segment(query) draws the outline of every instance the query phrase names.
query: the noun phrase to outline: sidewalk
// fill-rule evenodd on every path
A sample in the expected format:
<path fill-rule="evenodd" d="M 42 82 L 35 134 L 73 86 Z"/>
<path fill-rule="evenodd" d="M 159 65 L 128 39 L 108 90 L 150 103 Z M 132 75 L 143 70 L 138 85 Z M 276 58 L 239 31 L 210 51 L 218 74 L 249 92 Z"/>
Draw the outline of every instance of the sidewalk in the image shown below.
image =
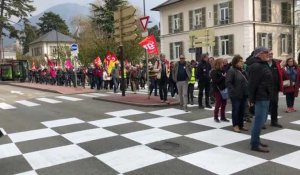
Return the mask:
<path fill-rule="evenodd" d="M 123 96 L 119 93 L 116 94 L 112 93 L 106 93 L 110 91 L 107 91 L 103 90 L 99 91 L 92 89 L 88 86 L 86 88 L 78 87 L 77 88 L 71 87 L 59 86 L 53 85 L 49 85 L 32 83 L 22 82 L 24 83 L 18 82 L 2 82 L 0 83 L 4 84 L 21 87 L 24 88 L 28 88 L 43 91 L 62 94 L 67 95 L 77 94 L 92 93 L 104 93 L 107 95 L 103 96 L 96 97 L 92 98 L 95 100 L 99 100 L 109 102 L 125 104 L 137 106 L 150 107 L 157 107 L 172 106 L 179 105 L 179 101 L 176 99 L 171 97 L 168 99 L 169 103 L 162 103 L 159 97 L 160 96 L 151 96 L 149 100 L 147 94 L 134 94 L 130 91 L 126 91 L 125 96 Z"/>
<path fill-rule="evenodd" d="M 148 97 L 148 95 L 144 94 L 139 94 L 127 93 L 126 91 L 125 96 L 123 96 L 120 94 L 112 94 L 108 96 L 104 96 L 96 97 L 93 99 L 98 100 L 110 102 L 125 104 L 137 106 L 148 107 L 159 107 L 172 106 L 179 105 L 179 101 L 176 100 L 178 99 L 172 98 L 168 99 L 169 103 L 165 103 L 160 100 L 159 96 L 151 96 L 149 100 Z"/>
<path fill-rule="evenodd" d="M 77 94 L 84 93 L 92 93 L 96 91 L 92 89 L 91 89 L 87 86 L 86 88 L 78 87 L 77 88 L 71 87 L 60 86 L 52 85 L 41 84 L 22 82 L 24 83 L 18 82 L 1 82 L 4 84 L 21 87 L 23 88 L 27 88 L 44 91 L 55 93 L 57 93 L 67 95 Z"/>

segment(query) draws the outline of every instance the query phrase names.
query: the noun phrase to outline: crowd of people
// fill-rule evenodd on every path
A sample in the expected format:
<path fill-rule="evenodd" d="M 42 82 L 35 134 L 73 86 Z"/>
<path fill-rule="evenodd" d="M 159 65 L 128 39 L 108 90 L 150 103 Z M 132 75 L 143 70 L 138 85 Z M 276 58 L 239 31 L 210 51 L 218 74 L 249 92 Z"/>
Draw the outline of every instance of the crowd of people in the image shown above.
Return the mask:
<path fill-rule="evenodd" d="M 262 152 L 269 152 L 268 145 L 261 143 L 259 137 L 261 130 L 266 128 L 267 115 L 271 114 L 271 126 L 282 128 L 282 125 L 278 121 L 278 110 L 279 92 L 283 92 L 286 97 L 287 113 L 296 111 L 294 104 L 295 99 L 298 95 L 300 80 L 300 70 L 292 57 L 285 60 L 275 59 L 274 60 L 272 50 L 262 47 L 257 47 L 244 63 L 244 58 L 239 55 L 235 55 L 229 64 L 227 59 L 220 58 L 216 59 L 205 54 L 195 60 L 187 61 L 184 55 L 180 55 L 179 61 L 170 62 L 163 53 L 157 58 L 153 58 L 149 65 L 149 85 L 148 98 L 152 95 L 159 96 L 162 103 L 169 103 L 168 96 L 169 92 L 174 99 L 177 93 L 180 104 L 180 108 L 188 112 L 187 104 L 194 105 L 194 92 L 196 81 L 198 90 L 198 109 L 211 108 L 214 103 L 213 117 L 215 122 L 231 122 L 226 117 L 225 110 L 229 99 L 232 106 L 232 123 L 233 131 L 238 133 L 249 130 L 244 125 L 244 121 L 252 121 L 249 119 L 253 117 L 251 135 L 251 150 Z M 56 84 L 60 86 L 71 86 L 79 85 L 84 87 L 88 83 L 91 89 L 101 89 L 112 90 L 116 93 L 120 90 L 121 74 L 124 73 L 125 83 L 126 90 L 129 86 L 134 93 L 140 89 L 145 89 L 146 81 L 146 68 L 142 65 L 126 65 L 123 71 L 121 71 L 120 65 L 117 61 L 109 74 L 106 66 L 92 64 L 89 68 L 83 67 L 78 68 L 77 73 L 77 82 L 75 82 L 75 72 L 71 69 L 56 69 L 56 77 L 53 77 L 47 69 L 31 71 L 29 73 L 29 82 Z"/>

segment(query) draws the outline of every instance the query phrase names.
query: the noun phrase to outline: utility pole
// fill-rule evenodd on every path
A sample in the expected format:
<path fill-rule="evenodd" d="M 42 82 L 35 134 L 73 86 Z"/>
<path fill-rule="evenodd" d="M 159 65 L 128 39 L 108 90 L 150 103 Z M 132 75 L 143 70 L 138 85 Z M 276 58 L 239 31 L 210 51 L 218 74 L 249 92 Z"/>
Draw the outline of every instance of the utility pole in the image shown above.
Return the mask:
<path fill-rule="evenodd" d="M 148 99 L 150 99 L 150 94 L 149 96 L 150 92 L 150 86 L 149 73 L 149 69 L 148 64 L 149 60 L 147 50 L 145 50 L 145 54 L 146 66 L 146 77 L 147 85 L 148 91 L 147 89 L 148 95 Z M 145 0 L 143 0 L 143 4 L 144 16 L 146 16 L 146 7 Z M 147 29 L 146 30 L 147 32 Z"/>

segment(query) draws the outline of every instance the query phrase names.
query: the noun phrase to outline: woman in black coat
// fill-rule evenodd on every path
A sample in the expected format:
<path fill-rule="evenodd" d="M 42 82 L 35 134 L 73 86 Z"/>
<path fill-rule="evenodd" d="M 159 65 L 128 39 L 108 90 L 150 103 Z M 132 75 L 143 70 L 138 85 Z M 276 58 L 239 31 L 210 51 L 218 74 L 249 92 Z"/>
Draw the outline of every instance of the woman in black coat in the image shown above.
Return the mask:
<path fill-rule="evenodd" d="M 243 124 L 247 102 L 247 98 L 248 94 L 247 92 L 248 86 L 248 80 L 246 72 L 242 69 L 244 64 L 243 59 L 240 55 L 235 55 L 232 61 L 232 67 L 228 72 L 226 76 L 226 84 L 232 104 L 232 118 L 233 130 L 236 132 L 247 131 Z"/>

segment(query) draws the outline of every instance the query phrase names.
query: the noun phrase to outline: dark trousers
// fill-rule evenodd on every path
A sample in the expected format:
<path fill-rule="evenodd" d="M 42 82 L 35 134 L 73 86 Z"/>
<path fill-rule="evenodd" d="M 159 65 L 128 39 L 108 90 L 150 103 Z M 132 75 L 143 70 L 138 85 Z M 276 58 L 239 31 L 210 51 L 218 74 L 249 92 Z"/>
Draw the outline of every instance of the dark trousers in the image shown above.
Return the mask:
<path fill-rule="evenodd" d="M 206 106 L 209 106 L 209 97 L 210 85 L 209 81 L 205 82 L 198 82 L 199 93 L 198 96 L 198 102 L 199 106 L 202 106 L 203 92 L 204 89 L 205 91 L 205 102 Z"/>
<path fill-rule="evenodd" d="M 178 95 L 178 91 L 177 86 L 175 82 L 171 80 L 169 80 L 168 90 L 170 91 L 171 95 L 171 97 L 174 97 L 176 92 Z"/>
<path fill-rule="evenodd" d="M 222 99 L 222 97 L 219 91 L 214 91 L 214 96 L 216 101 L 215 105 L 214 114 L 214 118 L 218 118 L 219 112 L 220 109 L 220 113 L 221 119 L 225 119 L 225 110 L 227 102 L 227 100 Z"/>
<path fill-rule="evenodd" d="M 102 77 L 96 77 L 96 81 L 97 89 L 98 90 L 102 89 Z"/>
<path fill-rule="evenodd" d="M 159 90 L 160 99 L 164 101 L 168 100 L 167 99 L 167 92 L 168 94 L 167 87 L 167 79 L 161 78 L 163 79 L 160 79 L 158 80 Z"/>
<path fill-rule="evenodd" d="M 239 99 L 235 98 L 231 98 L 232 106 L 232 120 L 233 126 L 239 126 L 239 128 L 243 128 L 244 124 L 243 126 L 244 115 L 245 117 L 245 111 L 247 103 L 247 98 Z"/>
<path fill-rule="evenodd" d="M 189 103 L 193 104 L 194 103 L 193 100 L 194 86 L 194 84 L 190 84 L 192 83 L 188 84 L 188 103 Z"/>
<path fill-rule="evenodd" d="M 275 98 L 274 96 L 274 99 L 270 100 L 269 112 L 271 116 L 271 123 L 274 124 L 278 123 L 278 98 L 279 100 L 278 94 Z"/>
<path fill-rule="evenodd" d="M 294 100 L 295 102 L 294 92 L 290 93 L 286 93 L 286 99 L 287 107 L 290 108 L 294 107 Z"/>

